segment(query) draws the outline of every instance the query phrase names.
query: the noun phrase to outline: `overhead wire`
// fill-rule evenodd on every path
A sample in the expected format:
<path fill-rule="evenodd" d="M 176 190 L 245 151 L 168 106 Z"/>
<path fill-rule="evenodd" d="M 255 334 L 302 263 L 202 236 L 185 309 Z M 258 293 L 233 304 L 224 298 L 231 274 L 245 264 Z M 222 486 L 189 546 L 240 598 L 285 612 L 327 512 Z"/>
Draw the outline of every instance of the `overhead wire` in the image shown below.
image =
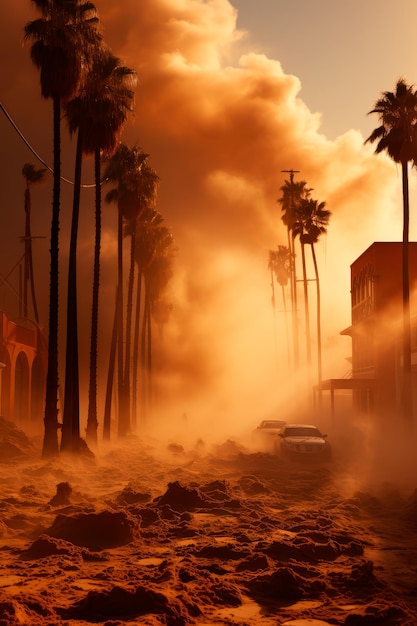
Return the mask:
<path fill-rule="evenodd" d="M 12 118 L 3 105 L 0 101 L 0 108 L 5 116 L 19 136 L 24 143 L 41 164 L 42 163 L 53 175 L 53 170 L 41 157 L 32 146 L 20 130 L 17 125 Z M 65 182 L 74 186 L 74 182 L 62 176 L 61 175 L 60 179 Z M 96 184 L 81 184 L 81 188 L 94 188 Z"/>

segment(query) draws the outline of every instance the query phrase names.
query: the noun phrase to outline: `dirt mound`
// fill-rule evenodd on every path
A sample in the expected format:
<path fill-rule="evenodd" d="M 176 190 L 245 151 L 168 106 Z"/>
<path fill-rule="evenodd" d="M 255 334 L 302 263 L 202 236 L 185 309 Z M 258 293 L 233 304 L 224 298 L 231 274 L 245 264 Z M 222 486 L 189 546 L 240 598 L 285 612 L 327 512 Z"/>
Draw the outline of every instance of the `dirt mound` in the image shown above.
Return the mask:
<path fill-rule="evenodd" d="M 4 462 L 23 455 L 32 453 L 33 455 L 36 451 L 33 444 L 22 430 L 18 429 L 14 423 L 0 417 L 0 462 Z"/>
<path fill-rule="evenodd" d="M 45 532 L 52 537 L 63 539 L 76 545 L 86 547 L 92 550 L 100 550 L 125 545 L 132 541 L 137 534 L 138 530 L 137 522 L 124 511 L 103 511 L 99 513 L 81 513 L 74 515 L 57 515 L 51 527 Z"/>

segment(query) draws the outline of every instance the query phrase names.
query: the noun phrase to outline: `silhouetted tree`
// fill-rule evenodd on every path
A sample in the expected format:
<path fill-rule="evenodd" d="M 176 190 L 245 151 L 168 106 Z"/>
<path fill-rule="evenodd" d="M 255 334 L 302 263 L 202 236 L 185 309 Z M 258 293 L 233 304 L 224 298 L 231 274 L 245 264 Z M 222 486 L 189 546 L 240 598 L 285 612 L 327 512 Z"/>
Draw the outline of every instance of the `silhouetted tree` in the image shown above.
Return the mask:
<path fill-rule="evenodd" d="M 300 201 L 297 211 L 297 220 L 299 231 L 300 240 L 303 245 L 308 244 L 311 246 L 311 250 L 315 274 L 316 287 L 317 315 L 317 349 L 318 371 L 319 399 L 321 402 L 322 364 L 321 320 L 321 303 L 319 275 L 314 245 L 319 239 L 321 235 L 327 233 L 327 226 L 331 216 L 331 212 L 325 208 L 326 204 L 311 198 L 303 198 Z"/>
<path fill-rule="evenodd" d="M 95 164 L 95 236 L 91 326 L 90 357 L 89 398 L 86 436 L 89 442 L 96 445 L 98 424 L 97 413 L 97 355 L 98 333 L 98 312 L 101 234 L 101 155 L 110 156 L 114 151 L 128 113 L 131 109 L 134 93 L 132 89 L 136 83 L 136 73 L 131 69 L 121 65 L 120 60 L 112 54 L 107 46 L 101 45 L 92 50 L 91 67 L 77 96 L 66 105 L 66 112 L 71 132 L 78 132 L 78 143 L 83 154 L 94 154 Z M 79 410 L 76 395 L 68 406 L 70 420 L 79 421 Z M 72 309 L 71 323 L 67 325 L 69 337 L 76 337 L 76 310 Z M 74 266 L 75 254 L 72 259 L 69 287 L 72 296 L 77 287 L 74 283 L 76 275 Z M 67 371 L 71 374 L 77 372 L 77 367 L 69 369 L 67 365 Z"/>
<path fill-rule="evenodd" d="M 281 292 L 282 296 L 285 320 L 286 333 L 288 356 L 288 364 L 290 363 L 289 344 L 289 338 L 287 318 L 287 306 L 285 288 L 291 279 L 292 267 L 291 250 L 286 246 L 278 245 L 278 249 L 269 251 L 268 269 L 270 270 L 271 277 L 272 299 L 272 304 L 274 315 L 274 320 L 275 322 L 276 310 L 274 282 L 274 276 L 281 288 Z"/>
<path fill-rule="evenodd" d="M 107 162 L 104 176 L 104 180 L 116 183 L 116 187 L 109 191 L 106 195 L 106 202 L 116 202 L 118 207 L 118 282 L 116 311 L 118 316 L 117 345 L 119 415 L 118 432 L 119 436 L 125 436 L 130 431 L 130 356 L 126 357 L 124 350 L 123 297 L 123 223 L 128 225 L 127 231 L 131 236 L 131 244 L 128 295 L 126 334 L 130 334 L 131 324 L 131 306 L 132 302 L 131 293 L 134 276 L 133 262 L 136 230 L 134 224 L 143 211 L 155 201 L 158 177 L 148 163 L 149 156 L 136 146 L 130 149 L 124 144 L 119 144 L 117 150 Z M 130 335 L 126 339 L 125 349 L 130 352 Z"/>
<path fill-rule="evenodd" d="M 133 415 L 136 423 L 137 395 L 137 374 L 139 361 L 141 365 L 142 380 L 140 401 L 141 413 L 141 424 L 146 423 L 148 410 L 152 408 L 153 392 L 152 325 L 152 318 L 158 323 L 161 337 L 163 324 L 167 322 L 171 307 L 164 297 L 165 291 L 173 273 L 172 267 L 175 250 L 173 237 L 171 232 L 165 225 L 162 215 L 154 210 L 147 210 L 142 215 L 137 224 L 136 262 L 138 266 L 137 296 L 134 341 L 133 372 Z M 140 359 L 139 356 L 139 340 L 140 310 L 142 314 L 140 340 Z M 141 294 L 143 294 L 143 307 L 140 306 Z"/>
<path fill-rule="evenodd" d="M 306 181 L 301 181 L 295 182 L 293 173 L 291 170 L 289 182 L 288 179 L 281 188 L 282 196 L 277 200 L 281 205 L 282 214 L 281 218 L 284 224 L 287 228 L 288 246 L 291 254 L 290 258 L 292 262 L 290 283 L 291 289 L 291 302 L 293 330 L 294 352 L 294 363 L 297 368 L 299 364 L 298 318 L 297 303 L 297 292 L 296 259 L 294 241 L 294 230 L 297 206 L 301 198 L 307 197 L 311 191 L 307 186 Z M 303 263 L 304 302 L 308 313 L 308 302 L 307 285 L 305 271 L 305 264 Z M 306 315 L 306 324 L 308 324 L 308 315 Z M 307 338 L 309 333 L 306 333 Z"/>
<path fill-rule="evenodd" d="M 33 0 L 33 3 L 43 16 L 26 24 L 24 31 L 25 39 L 33 41 L 31 48 L 31 59 L 40 72 L 41 93 L 44 98 L 53 100 L 53 196 L 51 230 L 48 358 L 44 423 L 45 429 L 42 453 L 44 457 L 57 455 L 59 451 L 58 438 L 58 334 L 59 234 L 60 212 L 61 148 L 60 120 L 61 116 L 61 103 L 67 101 L 77 93 L 85 66 L 88 62 L 84 52 L 88 41 L 95 38 L 96 25 L 98 20 L 95 7 L 91 2 L 80 0 Z"/>

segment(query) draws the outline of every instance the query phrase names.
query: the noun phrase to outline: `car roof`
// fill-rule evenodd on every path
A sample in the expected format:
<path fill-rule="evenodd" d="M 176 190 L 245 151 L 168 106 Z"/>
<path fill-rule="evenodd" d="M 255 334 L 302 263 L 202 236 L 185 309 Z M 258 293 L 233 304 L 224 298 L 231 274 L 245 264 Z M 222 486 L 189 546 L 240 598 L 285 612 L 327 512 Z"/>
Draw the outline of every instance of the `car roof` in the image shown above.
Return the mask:
<path fill-rule="evenodd" d="M 318 429 L 318 427 L 312 424 L 296 423 L 287 423 L 285 426 L 285 428 L 311 428 Z"/>

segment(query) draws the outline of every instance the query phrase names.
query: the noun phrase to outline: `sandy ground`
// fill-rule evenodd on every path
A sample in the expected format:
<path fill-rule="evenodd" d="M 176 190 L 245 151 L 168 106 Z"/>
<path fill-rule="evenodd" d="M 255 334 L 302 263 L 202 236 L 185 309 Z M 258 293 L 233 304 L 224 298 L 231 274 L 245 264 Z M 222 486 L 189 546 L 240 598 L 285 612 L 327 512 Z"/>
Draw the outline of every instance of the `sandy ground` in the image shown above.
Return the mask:
<path fill-rule="evenodd" d="M 134 437 L 101 450 L 94 458 L 42 460 L 37 445 L 0 418 L 0 626 L 113 625 L 263 625 L 322 626 L 326 624 L 353 626 L 372 625 L 413 626 L 417 625 L 417 495 L 411 483 L 402 489 L 384 480 L 367 489 L 353 481 L 345 460 L 337 457 L 328 465 L 289 463 L 268 452 L 250 450 L 233 441 L 209 446 L 200 441 L 186 450 L 179 443 L 161 447 Z"/>

